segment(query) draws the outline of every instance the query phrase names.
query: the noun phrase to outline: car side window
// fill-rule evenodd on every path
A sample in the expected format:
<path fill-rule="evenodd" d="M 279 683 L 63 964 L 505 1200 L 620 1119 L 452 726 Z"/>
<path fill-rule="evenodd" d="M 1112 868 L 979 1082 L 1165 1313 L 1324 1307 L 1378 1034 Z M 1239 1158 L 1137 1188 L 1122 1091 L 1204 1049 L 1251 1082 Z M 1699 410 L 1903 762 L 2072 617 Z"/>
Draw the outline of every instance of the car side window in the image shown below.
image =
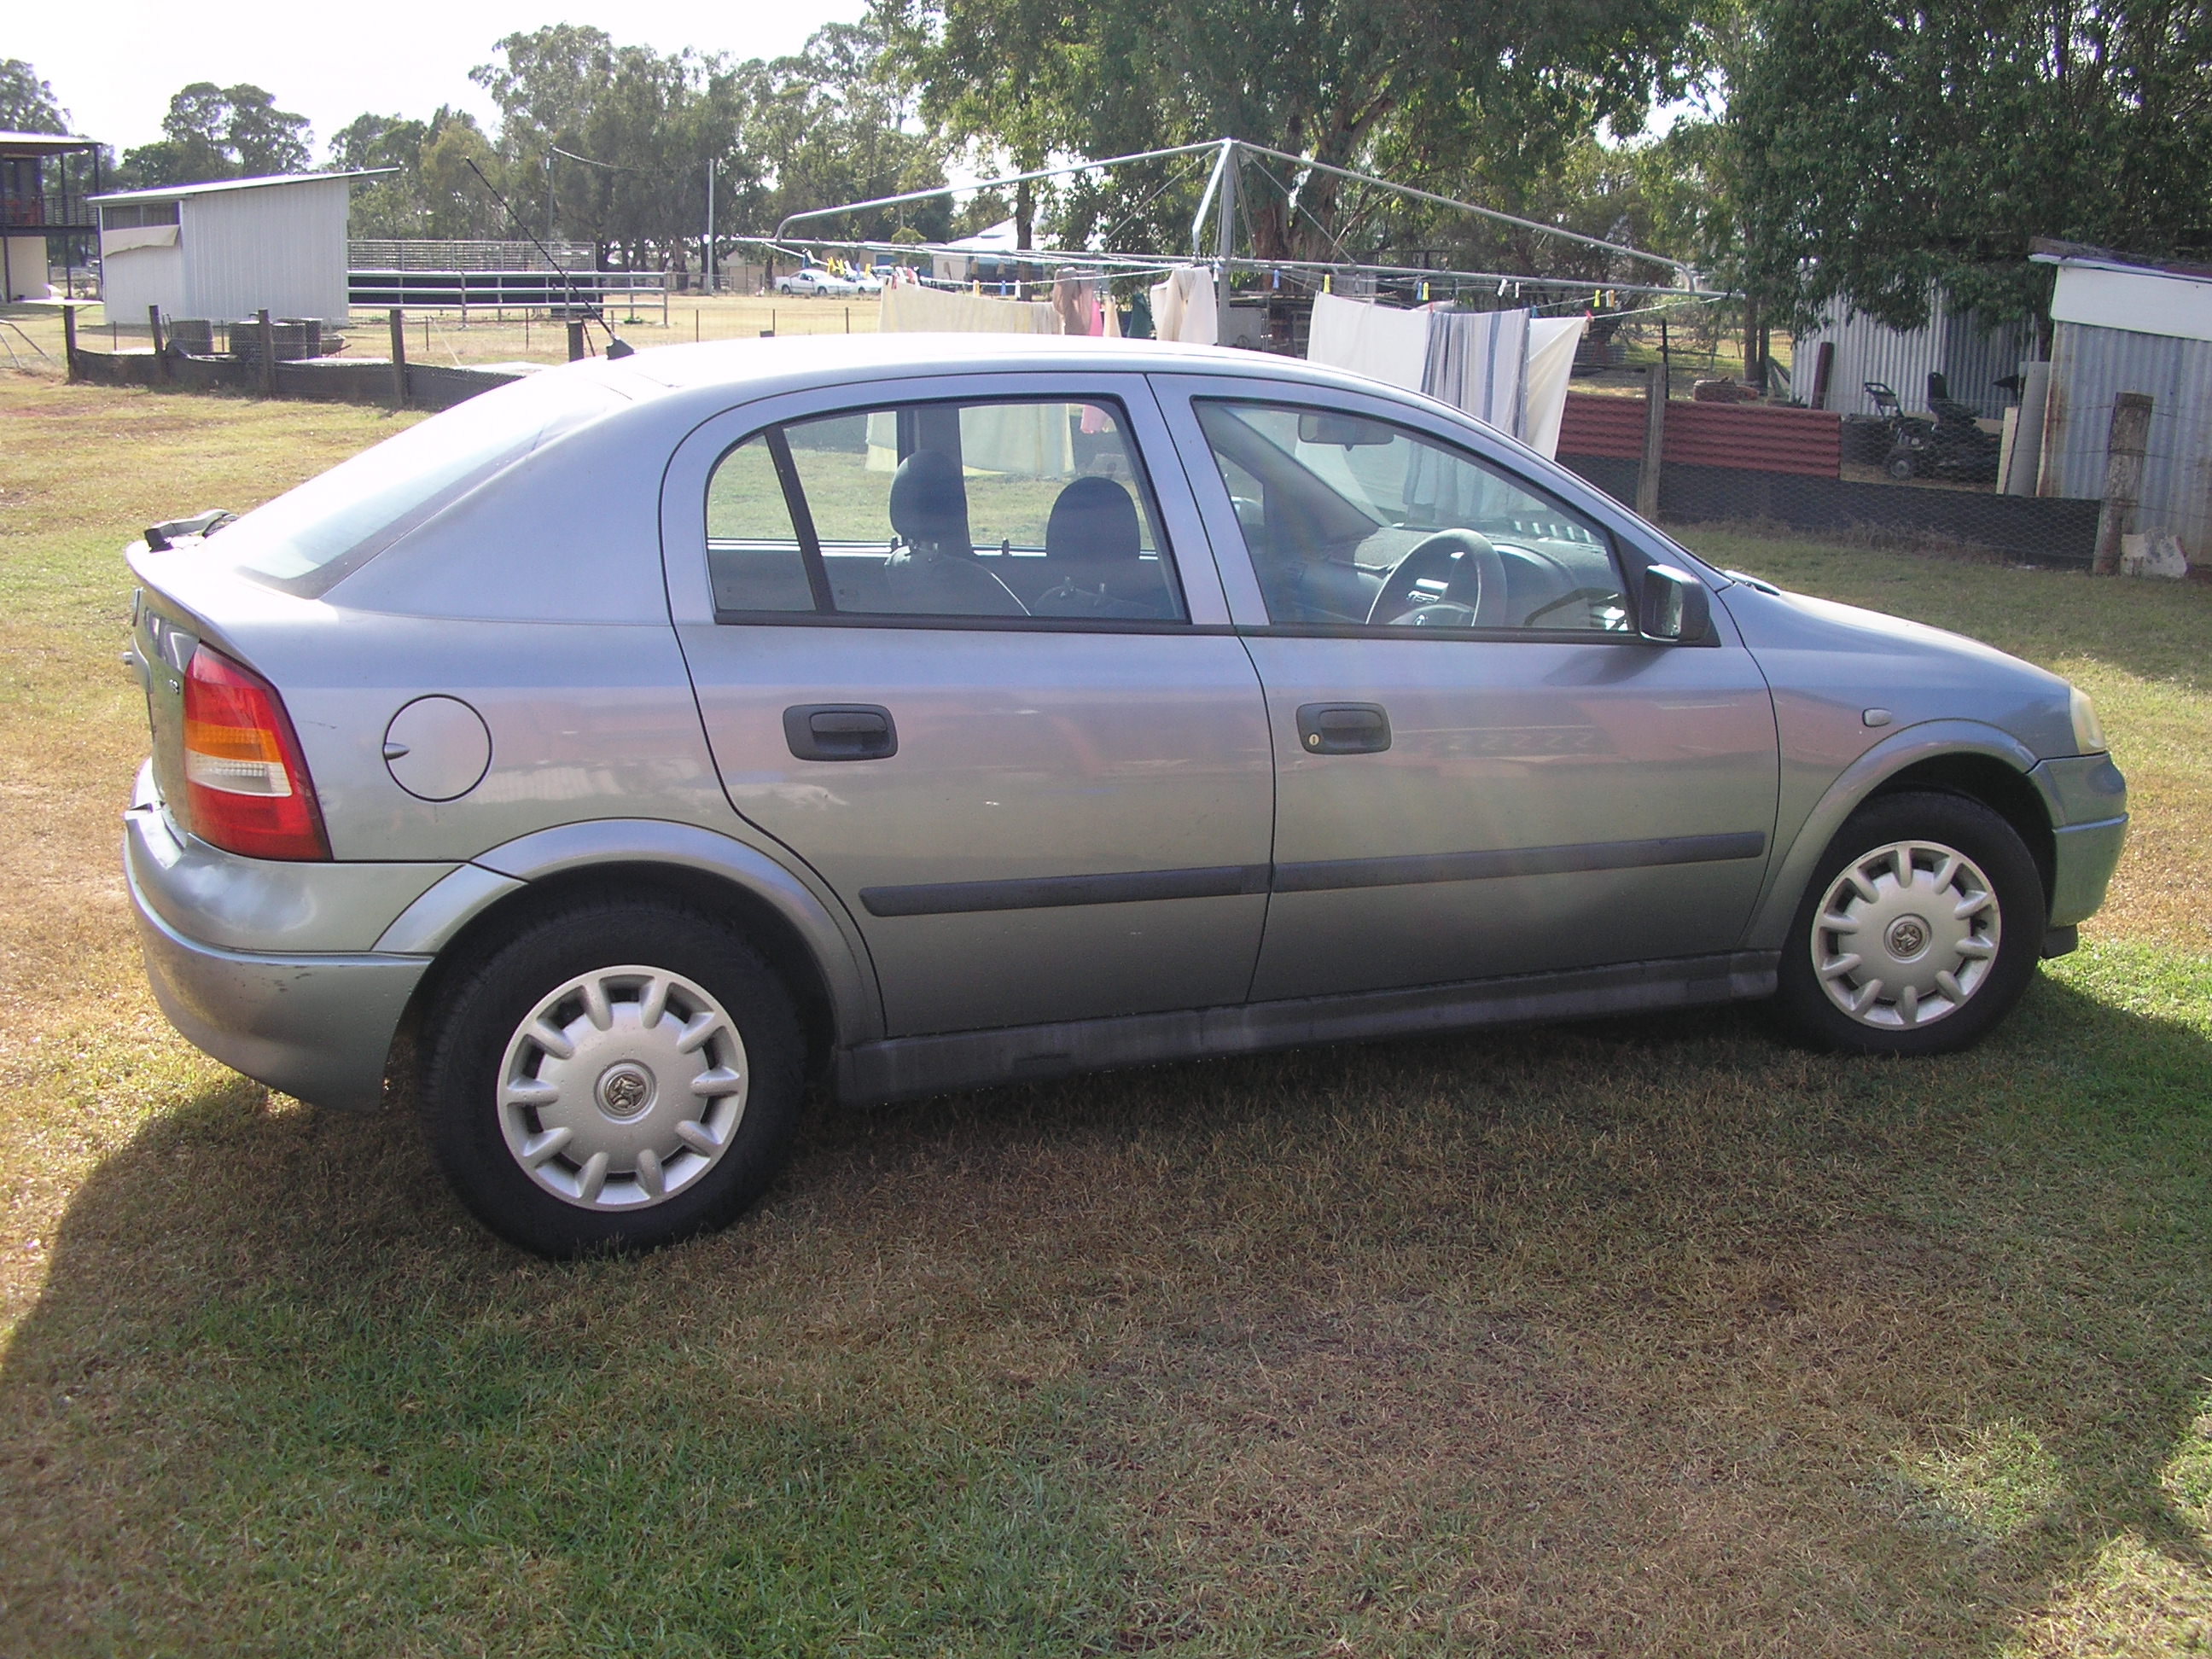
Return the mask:
<path fill-rule="evenodd" d="M 1195 405 L 1200 424 L 1232 501 L 1273 623 L 1384 629 L 1451 628 L 1609 634 L 1632 633 L 1632 612 L 1608 534 L 1600 526 L 1532 486 L 1451 445 L 1392 422 L 1317 408 L 1255 402 L 1200 399 Z"/>
<path fill-rule="evenodd" d="M 708 562 L 717 611 L 805 611 L 816 605 L 801 546 L 767 434 L 757 434 L 726 453 L 710 477 L 706 501 Z"/>
<path fill-rule="evenodd" d="M 1184 622 L 1188 614 L 1124 413 L 1114 402 L 1010 399 L 881 405 L 793 422 L 731 450 L 709 485 L 709 551 L 719 617 L 797 610 L 873 617 L 915 617 Z M 796 560 L 766 575 L 768 487 L 773 483 L 787 506 L 779 521 Z M 753 501 L 757 489 L 762 518 L 736 535 L 738 503 Z M 742 582 L 730 574 L 748 556 L 757 574 Z M 775 465 L 775 446 L 782 446 L 788 466 Z M 747 456 L 758 445 L 767 465 Z M 756 592 L 776 602 L 748 603 Z"/>

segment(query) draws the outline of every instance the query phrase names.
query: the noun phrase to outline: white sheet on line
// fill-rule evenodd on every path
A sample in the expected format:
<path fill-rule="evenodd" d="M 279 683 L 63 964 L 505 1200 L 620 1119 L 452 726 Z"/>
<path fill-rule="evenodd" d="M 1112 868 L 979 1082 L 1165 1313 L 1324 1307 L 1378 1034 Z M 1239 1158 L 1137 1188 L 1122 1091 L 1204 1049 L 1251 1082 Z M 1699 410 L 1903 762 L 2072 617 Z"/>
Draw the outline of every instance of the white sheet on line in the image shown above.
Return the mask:
<path fill-rule="evenodd" d="M 1073 468 L 1073 446 L 1064 405 L 1013 405 L 964 414 L 962 422 L 963 459 L 968 471 L 1050 478 L 1065 477 Z M 911 284 L 886 284 L 880 299 L 880 332 L 929 331 L 1055 334 L 1061 332 L 1060 319 L 1053 304 L 1021 301 L 930 289 Z M 898 465 L 895 416 L 886 413 L 869 416 L 867 468 L 876 471 L 894 471 Z"/>
<path fill-rule="evenodd" d="M 1426 312 L 1402 310 L 1325 293 L 1315 297 L 1307 355 L 1307 360 L 1362 374 L 1407 390 L 1421 391 L 1430 349 L 1431 319 Z"/>
<path fill-rule="evenodd" d="M 1530 320 L 1523 386 L 1523 441 L 1548 459 L 1555 458 L 1577 345 L 1587 331 L 1588 317 L 1579 315 L 1556 319 L 1536 319 Z"/>

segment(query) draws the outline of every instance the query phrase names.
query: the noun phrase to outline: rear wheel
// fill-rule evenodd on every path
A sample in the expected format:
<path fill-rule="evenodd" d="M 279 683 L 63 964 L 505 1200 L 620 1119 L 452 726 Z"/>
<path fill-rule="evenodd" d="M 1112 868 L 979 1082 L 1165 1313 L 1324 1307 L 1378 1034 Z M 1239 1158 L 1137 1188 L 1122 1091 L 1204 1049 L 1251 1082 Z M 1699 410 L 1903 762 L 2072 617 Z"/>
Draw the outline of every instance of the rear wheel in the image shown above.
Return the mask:
<path fill-rule="evenodd" d="M 1881 797 L 1852 816 L 1823 855 L 1798 910 L 1779 971 L 1777 1008 L 1796 1035 L 1822 1047 L 1863 1053 L 1906 1055 L 1953 1052 L 1977 1042 L 2012 1007 L 2029 983 L 2040 952 L 2045 908 L 2040 878 L 2021 836 L 1995 811 L 1965 798 L 1930 792 Z"/>
<path fill-rule="evenodd" d="M 448 981 L 440 991 L 421 1098 L 429 1139 L 456 1194 L 489 1228 L 523 1248 L 556 1257 L 599 1249 L 651 1248 L 725 1224 L 759 1196 L 786 1159 L 802 1089 L 803 1045 L 796 1011 L 779 979 L 739 938 L 696 915 L 670 905 L 641 903 L 582 907 L 541 921 Z"/>

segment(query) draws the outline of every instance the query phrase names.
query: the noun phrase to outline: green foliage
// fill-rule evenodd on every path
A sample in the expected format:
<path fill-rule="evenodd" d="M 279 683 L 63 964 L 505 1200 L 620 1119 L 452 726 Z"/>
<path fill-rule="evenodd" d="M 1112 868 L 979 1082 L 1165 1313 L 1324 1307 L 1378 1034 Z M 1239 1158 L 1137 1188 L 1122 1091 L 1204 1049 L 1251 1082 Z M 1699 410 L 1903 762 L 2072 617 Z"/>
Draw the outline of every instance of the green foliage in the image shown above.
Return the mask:
<path fill-rule="evenodd" d="M 878 0 L 873 12 L 902 83 L 918 92 L 920 112 L 945 139 L 1031 163 L 1054 151 L 1100 155 L 1233 135 L 1336 166 L 1379 168 L 1455 196 L 1479 195 L 1511 210 L 1574 197 L 1571 210 L 1609 228 L 1620 221 L 1620 173 L 1596 155 L 1591 137 L 1602 121 L 1633 131 L 1655 99 L 1676 97 L 1704 63 L 1707 0 L 1437 6 L 1408 0 L 1184 0 L 1071 11 L 1036 0 Z M 1322 173 L 1297 178 L 1248 179 L 1249 245 L 1262 257 L 1333 258 L 1446 235 L 1436 216 L 1368 198 Z M 1054 201 L 1061 235 L 1172 246 L 1187 236 L 1203 167 L 1172 163 L 1127 169 L 1106 185 L 1062 186 Z"/>
<path fill-rule="evenodd" d="M 118 176 L 120 185 L 144 187 L 303 172 L 310 167 L 307 118 L 277 108 L 272 95 L 258 87 L 243 83 L 226 88 L 204 81 L 188 85 L 173 95 L 162 124 L 163 139 L 126 151 Z"/>
<path fill-rule="evenodd" d="M 69 132 L 67 112 L 58 105 L 50 83 L 39 78 L 32 64 L 17 58 L 0 58 L 0 131 L 61 134 Z"/>
<path fill-rule="evenodd" d="M 1735 74 L 1729 118 L 1741 151 L 1741 196 L 1749 283 L 1771 299 L 1808 314 L 1834 295 L 1894 326 L 1923 320 L 1931 283 L 1987 313 L 2019 313 L 2047 300 L 2049 271 L 2026 264 L 2030 239 L 2039 234 L 2168 255 L 2212 247 L 2212 8 L 2197 0 L 1978 0 L 1960 6 L 1912 0 L 1758 0 L 1750 46 Z"/>
<path fill-rule="evenodd" d="M 494 149 L 471 114 L 442 105 L 428 122 L 365 112 L 332 137 L 330 165 L 342 170 L 397 168 L 397 174 L 364 181 L 353 193 L 349 222 L 352 235 L 372 238 L 504 238 L 514 234 L 485 187 L 466 165 L 471 159 L 487 170 L 497 166 Z"/>

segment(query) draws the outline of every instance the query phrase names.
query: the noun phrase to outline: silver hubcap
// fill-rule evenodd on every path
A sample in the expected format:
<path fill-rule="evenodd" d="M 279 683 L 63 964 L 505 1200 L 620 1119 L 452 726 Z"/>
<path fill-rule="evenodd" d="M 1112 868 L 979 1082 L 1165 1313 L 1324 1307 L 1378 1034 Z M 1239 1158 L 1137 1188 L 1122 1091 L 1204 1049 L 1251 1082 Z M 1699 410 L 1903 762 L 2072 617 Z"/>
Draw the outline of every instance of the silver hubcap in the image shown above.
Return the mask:
<path fill-rule="evenodd" d="M 727 1012 L 700 987 L 679 975 L 646 965 L 606 968 L 576 977 L 548 995 L 513 1034 L 502 1062 L 499 1095 L 500 1123 L 511 1153 L 536 1184 L 568 1204 L 599 1211 L 630 1210 L 661 1203 L 703 1177 L 730 1146 L 744 1109 L 749 1074 L 743 1042 Z"/>
<path fill-rule="evenodd" d="M 1810 942 L 1813 963 L 1824 991 L 1838 1008 L 1862 1024 L 1891 1030 L 1923 1026 L 1954 1013 L 1973 996 L 1990 973 L 2000 942 L 2001 909 L 1986 877 L 1965 854 L 1938 843 L 1915 841 L 1892 843 L 1866 854 L 1839 873 L 1823 898 Z"/>

